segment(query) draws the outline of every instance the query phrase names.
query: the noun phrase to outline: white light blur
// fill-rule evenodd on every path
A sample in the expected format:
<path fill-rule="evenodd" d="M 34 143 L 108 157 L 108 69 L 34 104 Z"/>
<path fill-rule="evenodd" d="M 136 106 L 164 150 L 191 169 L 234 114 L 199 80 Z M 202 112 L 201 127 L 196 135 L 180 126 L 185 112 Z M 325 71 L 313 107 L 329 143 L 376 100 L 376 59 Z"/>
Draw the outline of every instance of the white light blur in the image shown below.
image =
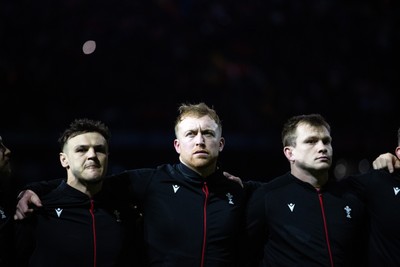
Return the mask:
<path fill-rule="evenodd" d="M 343 159 L 336 164 L 334 171 L 334 175 L 337 180 L 341 180 L 342 179 L 346 176 L 347 172 L 347 165 L 345 161 Z"/>
<path fill-rule="evenodd" d="M 96 47 L 96 42 L 92 40 L 90 40 L 86 41 L 83 45 L 82 50 L 84 54 L 87 54 L 85 55 L 91 54 L 95 51 Z"/>

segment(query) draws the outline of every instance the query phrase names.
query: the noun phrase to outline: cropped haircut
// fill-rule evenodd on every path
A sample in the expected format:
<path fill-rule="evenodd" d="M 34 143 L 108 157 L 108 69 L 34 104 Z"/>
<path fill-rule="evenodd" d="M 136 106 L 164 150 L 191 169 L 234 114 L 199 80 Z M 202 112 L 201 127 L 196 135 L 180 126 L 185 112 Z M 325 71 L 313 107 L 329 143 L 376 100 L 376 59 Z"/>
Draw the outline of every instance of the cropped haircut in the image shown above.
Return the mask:
<path fill-rule="evenodd" d="M 291 117 L 284 125 L 283 128 L 281 135 L 283 147 L 288 146 L 295 146 L 296 144 L 296 130 L 299 125 L 302 124 L 310 125 L 310 126 L 319 128 L 320 127 L 325 127 L 328 131 L 330 134 L 331 130 L 330 126 L 323 117 L 319 114 L 308 114 L 306 115 L 302 114 L 304 115 L 299 115 Z"/>
<path fill-rule="evenodd" d="M 175 125 L 175 135 L 177 132 L 179 123 L 185 118 L 188 116 L 192 116 L 198 118 L 200 118 L 204 116 L 208 116 L 216 122 L 222 133 L 222 122 L 216 112 L 215 109 L 211 108 L 207 105 L 205 103 L 201 102 L 202 103 L 194 104 L 186 104 L 184 103 L 180 105 L 178 109 L 179 113 L 178 117 L 176 118 Z"/>
<path fill-rule="evenodd" d="M 66 142 L 70 139 L 76 136 L 84 133 L 95 132 L 96 132 L 102 135 L 108 143 L 109 140 L 111 136 L 110 130 L 109 129 L 103 122 L 89 119 L 87 118 L 82 118 L 80 119 L 76 119 L 72 122 L 70 123 L 69 128 L 66 129 L 61 135 L 58 140 L 61 150 L 62 151 Z"/>

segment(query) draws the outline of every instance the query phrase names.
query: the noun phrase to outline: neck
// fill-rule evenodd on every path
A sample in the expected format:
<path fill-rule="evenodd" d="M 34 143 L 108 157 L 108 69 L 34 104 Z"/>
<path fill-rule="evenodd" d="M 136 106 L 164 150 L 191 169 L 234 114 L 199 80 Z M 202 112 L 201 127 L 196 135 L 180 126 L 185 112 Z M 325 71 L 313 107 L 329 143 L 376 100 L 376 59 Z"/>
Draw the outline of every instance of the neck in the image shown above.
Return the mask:
<path fill-rule="evenodd" d="M 76 189 L 89 196 L 90 197 L 92 197 L 101 190 L 103 181 L 102 180 L 94 181 L 89 181 L 91 182 L 85 181 L 81 181 L 77 179 L 67 179 L 67 184 Z"/>
<path fill-rule="evenodd" d="M 328 176 L 328 171 L 324 170 L 325 171 L 313 171 L 315 172 L 305 170 L 293 169 L 292 168 L 291 173 L 293 175 L 300 180 L 304 182 L 308 183 L 314 187 L 315 188 L 319 188 L 326 184 L 328 180 L 329 174 Z"/>

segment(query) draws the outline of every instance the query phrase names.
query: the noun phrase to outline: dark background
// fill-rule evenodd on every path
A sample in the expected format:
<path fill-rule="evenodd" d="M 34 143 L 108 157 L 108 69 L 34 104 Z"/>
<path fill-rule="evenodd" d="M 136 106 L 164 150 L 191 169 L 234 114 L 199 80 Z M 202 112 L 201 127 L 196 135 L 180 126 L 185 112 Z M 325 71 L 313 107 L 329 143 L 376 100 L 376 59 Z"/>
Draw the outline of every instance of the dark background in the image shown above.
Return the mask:
<path fill-rule="evenodd" d="M 332 126 L 335 164 L 332 170 L 338 179 L 345 174 L 364 171 L 376 156 L 384 152 L 393 152 L 397 144 L 399 86 L 399 9 L 395 1 L 356 1 L 334 0 L 302 1 L 297 0 L 247 1 L 172 1 L 96 0 L 90 1 L 66 0 L 0 1 L 0 90 L 1 118 L 0 133 L 13 154 L 15 173 L 23 182 L 56 178 L 66 175 L 58 160 L 57 138 L 74 118 L 83 117 L 104 120 L 112 130 L 110 173 L 128 168 L 153 167 L 164 162 L 177 162 L 177 155 L 173 147 L 173 126 L 179 104 L 183 102 L 195 103 L 203 101 L 216 109 L 223 121 L 226 146 L 221 156 L 221 163 L 224 168 L 245 179 L 268 179 L 287 171 L 289 167 L 283 154 L 280 139 L 280 130 L 285 120 L 291 116 L 304 113 L 321 113 Z M 87 40 L 96 40 L 96 50 L 91 54 L 83 54 L 82 47 Z"/>

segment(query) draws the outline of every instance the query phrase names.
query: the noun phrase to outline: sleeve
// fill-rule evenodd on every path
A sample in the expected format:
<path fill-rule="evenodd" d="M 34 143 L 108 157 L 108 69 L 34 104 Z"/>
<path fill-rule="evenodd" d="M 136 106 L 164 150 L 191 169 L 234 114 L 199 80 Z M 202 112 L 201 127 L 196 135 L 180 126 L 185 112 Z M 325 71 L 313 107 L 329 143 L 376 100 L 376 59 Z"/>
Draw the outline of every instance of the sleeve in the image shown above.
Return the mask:
<path fill-rule="evenodd" d="M 35 247 L 34 232 L 34 227 L 36 220 L 35 215 L 30 217 L 23 220 L 19 220 L 15 222 L 15 243 L 14 241 L 15 249 L 15 256 L 16 266 L 21 267 L 25 267 L 29 266 L 29 261 Z"/>
<path fill-rule="evenodd" d="M 264 184 L 266 183 L 264 183 L 259 181 L 249 180 L 243 182 L 245 190 L 251 194 L 258 188 L 262 186 Z"/>
<path fill-rule="evenodd" d="M 65 180 L 64 178 L 60 178 L 58 179 L 48 180 L 44 181 L 34 182 L 28 184 L 23 187 L 23 190 L 27 190 L 28 189 L 33 191 L 40 197 L 44 195 L 45 195 L 59 186 L 61 182 Z"/>
<path fill-rule="evenodd" d="M 13 243 L 14 239 L 14 221 L 10 214 L 7 214 L 7 218 L 6 216 L 5 218 L 6 214 L 1 213 L 2 218 L 0 218 L 0 266 L 5 267 L 10 266 L 14 266 L 13 262 L 14 260 L 14 249 Z"/>
<path fill-rule="evenodd" d="M 264 244 L 266 241 L 265 239 L 267 235 L 266 229 L 266 221 L 265 198 L 265 191 L 263 187 L 258 187 L 253 193 L 250 197 L 247 205 L 246 214 L 246 236 L 245 240 L 246 246 L 246 251 L 248 266 L 258 266 L 261 261 L 263 256 Z"/>
<path fill-rule="evenodd" d="M 150 182 L 155 171 L 154 169 L 149 169 L 139 169 L 129 170 L 116 174 L 106 177 L 103 188 L 108 188 L 108 190 L 112 190 L 121 194 L 126 194 L 132 201 L 136 201 L 141 200 L 145 198 L 147 189 Z"/>

